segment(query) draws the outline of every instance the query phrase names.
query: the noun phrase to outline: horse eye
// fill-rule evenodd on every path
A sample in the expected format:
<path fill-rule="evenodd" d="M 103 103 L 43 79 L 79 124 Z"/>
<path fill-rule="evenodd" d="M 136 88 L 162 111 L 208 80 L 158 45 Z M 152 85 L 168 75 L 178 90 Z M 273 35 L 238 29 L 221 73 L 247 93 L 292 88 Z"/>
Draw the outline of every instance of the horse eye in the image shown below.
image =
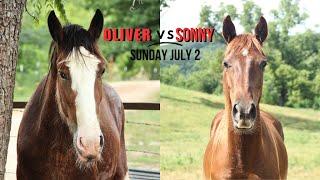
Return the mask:
<path fill-rule="evenodd" d="M 102 76 L 105 72 L 105 69 L 103 69 L 101 73 Z"/>
<path fill-rule="evenodd" d="M 266 65 L 267 65 L 267 61 L 262 61 L 259 66 L 260 66 L 260 67 L 263 71 Z"/>
<path fill-rule="evenodd" d="M 225 61 L 224 60 L 223 64 L 225 68 L 227 68 L 232 67 Z"/>
<path fill-rule="evenodd" d="M 101 78 L 105 72 L 105 68 L 104 68 L 100 70 L 99 70 L 97 74 L 98 75 L 96 76 Z"/>
<path fill-rule="evenodd" d="M 64 72 L 60 71 L 59 70 L 59 74 L 62 79 L 66 80 L 70 79 L 68 77 Z"/>

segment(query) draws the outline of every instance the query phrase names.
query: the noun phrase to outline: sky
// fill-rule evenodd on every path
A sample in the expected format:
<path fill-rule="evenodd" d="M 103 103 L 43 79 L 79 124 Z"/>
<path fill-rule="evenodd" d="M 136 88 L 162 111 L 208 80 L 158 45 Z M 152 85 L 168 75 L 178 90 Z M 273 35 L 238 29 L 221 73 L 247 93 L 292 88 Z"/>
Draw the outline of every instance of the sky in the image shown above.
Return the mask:
<path fill-rule="evenodd" d="M 175 0 L 173 1 L 169 1 L 169 8 L 164 9 L 160 14 L 160 29 L 165 30 L 174 29 L 178 27 L 196 27 L 199 23 L 199 15 L 201 10 L 201 6 L 206 5 L 210 5 L 212 8 L 212 10 L 217 10 L 221 2 L 224 2 L 224 4 L 233 4 L 241 14 L 242 10 L 242 0 L 179 0 Z M 306 20 L 304 24 L 298 26 L 292 29 L 291 33 L 302 32 L 309 28 L 318 32 L 320 32 L 320 21 L 319 19 L 320 15 L 319 11 L 320 5 L 320 0 L 300 0 L 299 3 L 301 12 L 306 12 L 309 16 Z M 264 0 L 254 0 L 254 3 L 261 7 L 263 15 L 267 21 L 272 19 L 270 11 L 273 9 L 277 9 L 279 5 L 279 1 L 272 1 L 272 2 Z M 238 22 L 234 22 L 236 28 L 237 34 L 243 33 L 243 29 Z M 160 41 L 169 41 L 171 40 L 163 39 Z"/>

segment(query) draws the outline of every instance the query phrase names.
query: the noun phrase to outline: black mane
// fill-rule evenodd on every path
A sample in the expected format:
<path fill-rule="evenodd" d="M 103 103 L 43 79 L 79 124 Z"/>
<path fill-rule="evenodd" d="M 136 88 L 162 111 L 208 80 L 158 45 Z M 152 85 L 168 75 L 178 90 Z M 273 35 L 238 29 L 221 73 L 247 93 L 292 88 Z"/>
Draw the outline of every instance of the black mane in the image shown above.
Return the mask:
<path fill-rule="evenodd" d="M 69 54 L 73 49 L 73 48 L 77 48 L 77 49 L 81 46 L 82 46 L 86 49 L 92 53 L 94 53 L 94 45 L 95 41 L 94 39 L 89 32 L 82 27 L 82 26 L 74 24 L 70 24 L 63 27 L 63 40 L 61 44 L 61 48 L 62 48 L 65 54 Z"/>
<path fill-rule="evenodd" d="M 100 58 L 100 54 L 98 49 L 97 48 L 95 40 L 88 31 L 83 28 L 82 26 L 74 24 L 70 24 L 63 27 L 63 39 L 61 43 L 55 42 L 57 41 L 52 40 L 49 51 L 49 70 L 48 74 L 45 78 L 45 84 L 47 83 L 49 76 L 51 76 L 55 79 L 56 78 L 57 70 L 57 62 L 58 58 L 62 53 L 62 56 L 67 57 L 74 50 L 80 52 L 79 47 L 83 46 L 83 47 L 91 53 L 96 55 Z M 43 93 L 42 91 L 41 96 L 42 98 L 44 91 Z"/>
<path fill-rule="evenodd" d="M 70 24 L 63 27 L 63 37 L 62 42 L 58 44 L 57 42 L 53 40 L 50 47 L 49 51 L 49 55 L 50 71 L 53 67 L 54 70 L 56 65 L 56 61 L 58 57 L 58 47 L 61 51 L 59 52 L 62 53 L 66 56 L 67 56 L 74 50 L 79 51 L 79 47 L 82 46 L 90 52 L 90 53 L 98 55 L 99 54 L 96 46 L 95 45 L 95 41 L 91 34 L 81 26 L 76 24 Z"/>

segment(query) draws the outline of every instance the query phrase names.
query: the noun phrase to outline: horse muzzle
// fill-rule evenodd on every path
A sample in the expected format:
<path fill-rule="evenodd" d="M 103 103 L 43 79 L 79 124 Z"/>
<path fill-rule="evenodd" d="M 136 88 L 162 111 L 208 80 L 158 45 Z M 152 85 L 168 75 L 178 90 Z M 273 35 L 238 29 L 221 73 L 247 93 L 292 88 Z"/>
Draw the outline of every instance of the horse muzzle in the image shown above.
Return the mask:
<path fill-rule="evenodd" d="M 233 106 L 232 112 L 233 120 L 234 127 L 238 129 L 243 130 L 251 129 L 254 125 L 256 119 L 257 113 L 257 109 L 255 104 L 254 103 L 250 103 L 246 104 L 239 102 L 240 103 L 235 103 Z"/>
<path fill-rule="evenodd" d="M 93 136 L 87 137 L 89 136 L 81 136 L 81 134 L 77 134 L 75 137 L 75 147 L 78 155 L 78 159 L 82 162 L 92 162 L 99 161 L 101 158 L 101 154 L 104 144 L 104 138 L 102 134 L 101 135 Z"/>

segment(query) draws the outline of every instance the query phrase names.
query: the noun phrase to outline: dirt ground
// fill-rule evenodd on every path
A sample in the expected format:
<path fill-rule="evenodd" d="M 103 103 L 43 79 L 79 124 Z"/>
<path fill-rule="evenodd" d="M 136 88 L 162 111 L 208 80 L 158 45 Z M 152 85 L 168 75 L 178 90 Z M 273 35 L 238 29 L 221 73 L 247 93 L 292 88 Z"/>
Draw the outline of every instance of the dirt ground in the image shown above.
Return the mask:
<path fill-rule="evenodd" d="M 160 89 L 160 81 L 124 81 L 120 82 L 110 83 L 116 90 L 120 96 L 123 102 L 155 102 L 159 100 L 158 96 Z M 7 159 L 5 179 L 8 180 L 15 180 L 16 178 L 15 171 L 16 173 L 16 144 L 19 125 L 23 114 L 23 109 L 14 109 L 12 116 L 12 123 L 10 135 L 10 139 Z"/>

